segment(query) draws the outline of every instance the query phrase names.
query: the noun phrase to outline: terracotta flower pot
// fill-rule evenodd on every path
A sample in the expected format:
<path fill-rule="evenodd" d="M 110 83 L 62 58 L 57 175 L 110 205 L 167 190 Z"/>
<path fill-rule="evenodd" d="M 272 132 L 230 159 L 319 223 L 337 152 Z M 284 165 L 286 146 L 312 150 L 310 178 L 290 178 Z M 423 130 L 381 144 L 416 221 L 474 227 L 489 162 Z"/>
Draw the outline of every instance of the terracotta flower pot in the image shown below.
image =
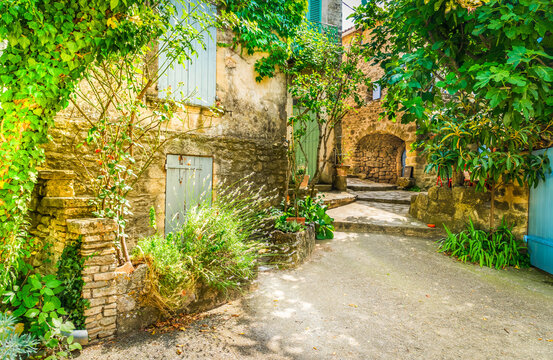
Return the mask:
<path fill-rule="evenodd" d="M 336 168 L 337 176 L 347 176 L 348 171 L 350 167 L 349 165 L 337 165 Z"/>
<path fill-rule="evenodd" d="M 310 176 L 308 175 L 304 175 L 302 180 L 300 184 L 300 189 L 304 189 L 308 187 L 309 180 Z"/>
<path fill-rule="evenodd" d="M 287 220 L 285 221 L 290 222 L 297 222 L 298 224 L 305 225 L 306 218 L 304 217 L 290 217 L 285 219 Z"/>

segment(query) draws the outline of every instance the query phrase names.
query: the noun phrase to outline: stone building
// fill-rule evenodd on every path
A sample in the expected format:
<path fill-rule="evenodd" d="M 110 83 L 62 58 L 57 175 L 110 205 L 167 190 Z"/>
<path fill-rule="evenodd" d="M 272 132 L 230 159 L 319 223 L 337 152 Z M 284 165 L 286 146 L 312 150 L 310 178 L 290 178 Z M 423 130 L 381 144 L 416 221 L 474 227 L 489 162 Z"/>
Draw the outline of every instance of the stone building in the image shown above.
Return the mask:
<path fill-rule="evenodd" d="M 203 191 L 209 191 L 222 182 L 233 182 L 252 174 L 249 180 L 260 186 L 264 185 L 267 191 L 277 190 L 283 192 L 287 167 L 286 128 L 287 119 L 292 110 L 292 103 L 287 91 L 287 81 L 282 72 L 257 83 L 254 65 L 260 54 L 249 56 L 236 49 L 216 45 L 231 42 L 233 35 L 230 31 L 211 29 L 212 39 L 206 39 L 207 49 L 197 47 L 198 59 L 188 64 L 186 69 L 179 64 L 156 84 L 156 90 L 148 95 L 147 102 L 150 107 L 159 102 L 163 91 L 181 82 L 185 84 L 184 92 L 197 92 L 202 99 L 192 99 L 185 112 L 176 115 L 187 118 L 186 124 L 179 120 L 171 121 L 167 131 L 177 137 L 165 144 L 146 172 L 129 195 L 133 213 L 126 228 L 132 241 L 153 231 L 149 226 L 149 209 L 153 206 L 157 215 L 157 228 L 161 234 L 170 223 L 168 213 L 173 216 L 186 207 L 186 190 L 178 186 L 179 178 L 188 170 L 200 171 L 203 182 Z M 76 172 L 75 190 L 78 195 L 90 195 L 89 186 L 82 180 L 87 177 L 82 163 L 91 164 L 95 161 L 92 155 L 76 145 L 83 140 L 89 126 L 72 105 L 56 116 L 55 127 L 50 131 L 51 141 L 45 146 L 46 162 L 43 169 L 70 170 Z M 341 28 L 341 2 L 337 0 L 318 0 L 309 2 L 309 19 Z M 191 125 L 210 124 L 190 133 Z M 222 109 L 222 113 L 215 113 L 210 109 L 215 104 Z"/>
<path fill-rule="evenodd" d="M 411 146 L 416 140 L 416 125 L 394 122 L 386 118 L 380 119 L 382 108 L 380 102 L 387 90 L 376 87 L 366 91 L 366 106 L 350 111 L 342 121 L 341 141 L 342 153 L 345 159 L 344 163 L 351 166 L 351 173 L 360 177 L 377 182 L 395 184 L 399 178 L 404 176 L 414 178 L 416 185 L 422 188 L 426 188 L 432 185 L 433 178 L 424 173 L 425 159 L 416 152 L 411 150 Z M 383 75 L 383 69 L 379 66 L 373 65 L 369 62 L 363 61 L 359 65 L 374 82 Z M 342 41 L 345 46 L 356 36 L 368 37 L 368 32 L 353 28 L 342 33 Z"/>

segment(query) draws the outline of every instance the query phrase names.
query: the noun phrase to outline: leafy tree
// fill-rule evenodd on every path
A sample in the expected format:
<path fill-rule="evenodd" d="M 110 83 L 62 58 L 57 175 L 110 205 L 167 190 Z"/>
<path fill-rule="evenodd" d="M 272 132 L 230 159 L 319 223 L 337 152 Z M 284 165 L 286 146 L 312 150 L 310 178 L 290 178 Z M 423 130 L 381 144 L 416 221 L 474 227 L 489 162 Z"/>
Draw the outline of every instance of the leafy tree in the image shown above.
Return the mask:
<path fill-rule="evenodd" d="M 265 55 L 255 63 L 255 69 L 258 74 L 256 79 L 260 81 L 266 77 L 273 77 L 278 69 L 284 69 L 290 57 L 290 49 L 291 41 L 297 33 L 299 26 L 304 19 L 307 11 L 308 0 L 284 0 L 276 1 L 254 0 L 219 0 L 219 7 L 221 14 L 221 23 L 232 29 L 234 36 L 230 45 L 236 47 L 241 46 L 241 51 L 245 51 L 249 55 L 256 53 L 261 53 Z"/>
<path fill-rule="evenodd" d="M 329 141 L 346 114 L 365 104 L 364 92 L 367 87 L 372 85 L 371 81 L 357 65 L 364 59 L 364 49 L 361 36 L 354 37 L 350 44 L 345 47 L 335 41 L 325 33 L 307 23 L 300 28 L 294 41 L 293 54 L 287 72 L 290 78 L 289 92 L 296 101 L 297 114 L 289 118 L 289 125 L 293 130 L 293 139 L 296 150 L 303 151 L 301 147 L 301 140 L 305 137 L 308 123 L 314 120 L 318 126 L 319 134 L 316 159 L 318 159 L 315 173 L 311 182 L 311 189 L 313 190 L 327 166 L 332 163 L 332 151 L 329 147 Z"/>
<path fill-rule="evenodd" d="M 384 115 L 405 122 L 416 122 L 422 139 L 419 144 L 428 154 L 428 170 L 437 170 L 440 176 L 451 177 L 454 171 L 468 171 L 479 189 L 489 189 L 493 193 L 489 227 L 493 228 L 495 191 L 500 185 L 514 181 L 532 186 L 542 179 L 549 166 L 545 155 L 532 155 L 532 149 L 549 146 L 552 142 L 553 97 L 551 87 L 553 79 L 553 9 L 549 1 L 541 0 L 475 1 L 453 0 L 403 0 L 386 3 L 372 0 L 359 8 L 354 16 L 357 22 L 370 31 L 368 44 L 370 60 L 381 64 L 385 71 L 381 83 L 388 91 L 383 101 Z"/>

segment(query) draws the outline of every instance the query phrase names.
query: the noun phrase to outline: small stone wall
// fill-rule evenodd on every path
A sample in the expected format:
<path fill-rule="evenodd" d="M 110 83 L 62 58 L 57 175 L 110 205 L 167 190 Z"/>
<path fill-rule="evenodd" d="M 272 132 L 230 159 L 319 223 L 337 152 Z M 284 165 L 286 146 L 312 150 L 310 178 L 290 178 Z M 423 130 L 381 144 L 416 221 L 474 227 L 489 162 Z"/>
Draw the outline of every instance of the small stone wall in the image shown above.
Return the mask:
<path fill-rule="evenodd" d="M 269 245 L 270 253 L 265 255 L 265 261 L 272 265 L 276 265 L 281 268 L 292 268 L 300 265 L 310 257 L 315 247 L 315 229 L 314 225 L 308 225 L 304 231 L 293 233 L 285 233 L 278 230 L 275 230 L 272 234 Z"/>
<path fill-rule="evenodd" d="M 431 187 L 426 194 L 419 194 L 412 197 L 409 213 L 421 221 L 441 227 L 445 224 L 451 231 L 458 232 L 465 228 L 470 218 L 479 229 L 489 229 L 489 216 L 491 207 L 490 192 L 476 192 L 475 187 L 456 187 L 452 188 L 442 187 Z M 529 196 L 528 189 L 511 185 L 497 190 L 495 202 L 495 226 L 499 225 L 504 217 L 508 224 L 513 225 L 513 233 L 520 238 L 527 233 L 528 219 L 528 200 Z"/>
<path fill-rule="evenodd" d="M 405 142 L 396 136 L 388 134 L 373 134 L 363 137 L 358 143 L 354 154 L 352 160 L 354 168 L 353 169 L 354 174 L 358 174 L 362 177 L 376 182 L 383 183 L 395 184 L 401 173 L 402 166 L 401 161 L 402 154 L 405 149 Z"/>
<path fill-rule="evenodd" d="M 41 250 L 33 259 L 33 266 L 40 269 L 40 273 L 52 273 L 57 262 L 63 251 L 68 239 L 67 220 L 76 218 L 89 217 L 93 209 L 89 204 L 89 198 L 75 196 L 74 185 L 75 173 L 71 171 L 55 170 L 47 171 L 39 171 L 37 183 L 35 187 L 30 206 L 30 222 L 29 233 L 36 238 Z"/>
<path fill-rule="evenodd" d="M 115 220 L 110 219 L 76 219 L 67 221 L 68 234 L 70 239 L 82 238 L 81 255 L 86 258 L 82 274 L 84 282 L 82 297 L 89 300 L 91 306 L 83 313 L 86 317 L 85 324 L 89 337 L 90 342 L 112 338 L 115 334 L 117 329 L 117 290 L 115 280 L 115 272 L 117 265 L 114 246 L 116 226 Z"/>

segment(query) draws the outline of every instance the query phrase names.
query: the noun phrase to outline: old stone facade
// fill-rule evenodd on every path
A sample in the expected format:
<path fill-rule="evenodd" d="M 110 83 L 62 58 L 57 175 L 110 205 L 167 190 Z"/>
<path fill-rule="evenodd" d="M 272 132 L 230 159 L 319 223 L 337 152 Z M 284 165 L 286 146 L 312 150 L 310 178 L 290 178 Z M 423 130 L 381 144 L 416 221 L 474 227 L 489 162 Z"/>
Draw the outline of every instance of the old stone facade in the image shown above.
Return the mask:
<path fill-rule="evenodd" d="M 158 229 L 163 234 L 166 197 L 166 171 L 165 166 L 167 155 L 204 156 L 213 157 L 213 183 L 215 187 L 222 182 L 233 183 L 251 174 L 250 181 L 264 186 L 267 192 L 283 191 L 287 166 L 286 148 L 287 90 L 283 73 L 257 83 L 255 79 L 254 63 L 261 55 L 248 56 L 241 54 L 240 50 L 218 46 L 216 54 L 216 99 L 223 112 L 215 115 L 209 108 L 190 106 L 186 111 L 176 114 L 164 136 L 174 138 L 166 143 L 129 195 L 133 214 L 127 226 L 131 244 L 139 237 L 153 233 L 148 221 L 149 210 L 152 205 L 157 213 Z M 44 167 L 48 169 L 69 169 L 77 173 L 76 191 L 81 194 L 90 194 L 85 167 L 94 167 L 95 158 L 92 149 L 77 146 L 85 137 L 90 125 L 70 106 L 57 116 L 55 126 L 50 132 L 52 141 L 45 146 L 46 160 Z M 230 41 L 231 33 L 220 31 L 217 35 L 217 42 Z M 148 95 L 148 104 L 153 105 L 159 102 L 156 91 Z"/>
<path fill-rule="evenodd" d="M 352 173 L 360 177 L 379 182 L 396 184 L 398 178 L 402 176 L 404 166 L 412 168 L 412 176 L 415 180 L 416 185 L 422 188 L 427 188 L 435 181 L 434 177 L 424 173 L 425 160 L 419 153 L 412 150 L 412 145 L 416 140 L 416 127 L 415 123 L 405 124 L 392 121 L 386 118 L 380 119 L 380 114 L 383 110 L 380 102 L 385 93 L 383 88 L 380 98 L 373 99 L 373 89 L 365 89 L 366 106 L 351 110 L 342 121 L 340 139 L 342 147 L 341 151 L 345 159 L 345 164 L 352 167 Z M 383 74 L 383 69 L 363 60 L 358 66 L 374 81 L 378 80 Z M 363 35 L 366 39 L 368 32 L 355 29 L 351 29 L 343 33 L 342 42 L 345 46 L 352 41 L 353 37 Z M 405 153 L 404 164 L 402 160 L 403 150 Z"/>

